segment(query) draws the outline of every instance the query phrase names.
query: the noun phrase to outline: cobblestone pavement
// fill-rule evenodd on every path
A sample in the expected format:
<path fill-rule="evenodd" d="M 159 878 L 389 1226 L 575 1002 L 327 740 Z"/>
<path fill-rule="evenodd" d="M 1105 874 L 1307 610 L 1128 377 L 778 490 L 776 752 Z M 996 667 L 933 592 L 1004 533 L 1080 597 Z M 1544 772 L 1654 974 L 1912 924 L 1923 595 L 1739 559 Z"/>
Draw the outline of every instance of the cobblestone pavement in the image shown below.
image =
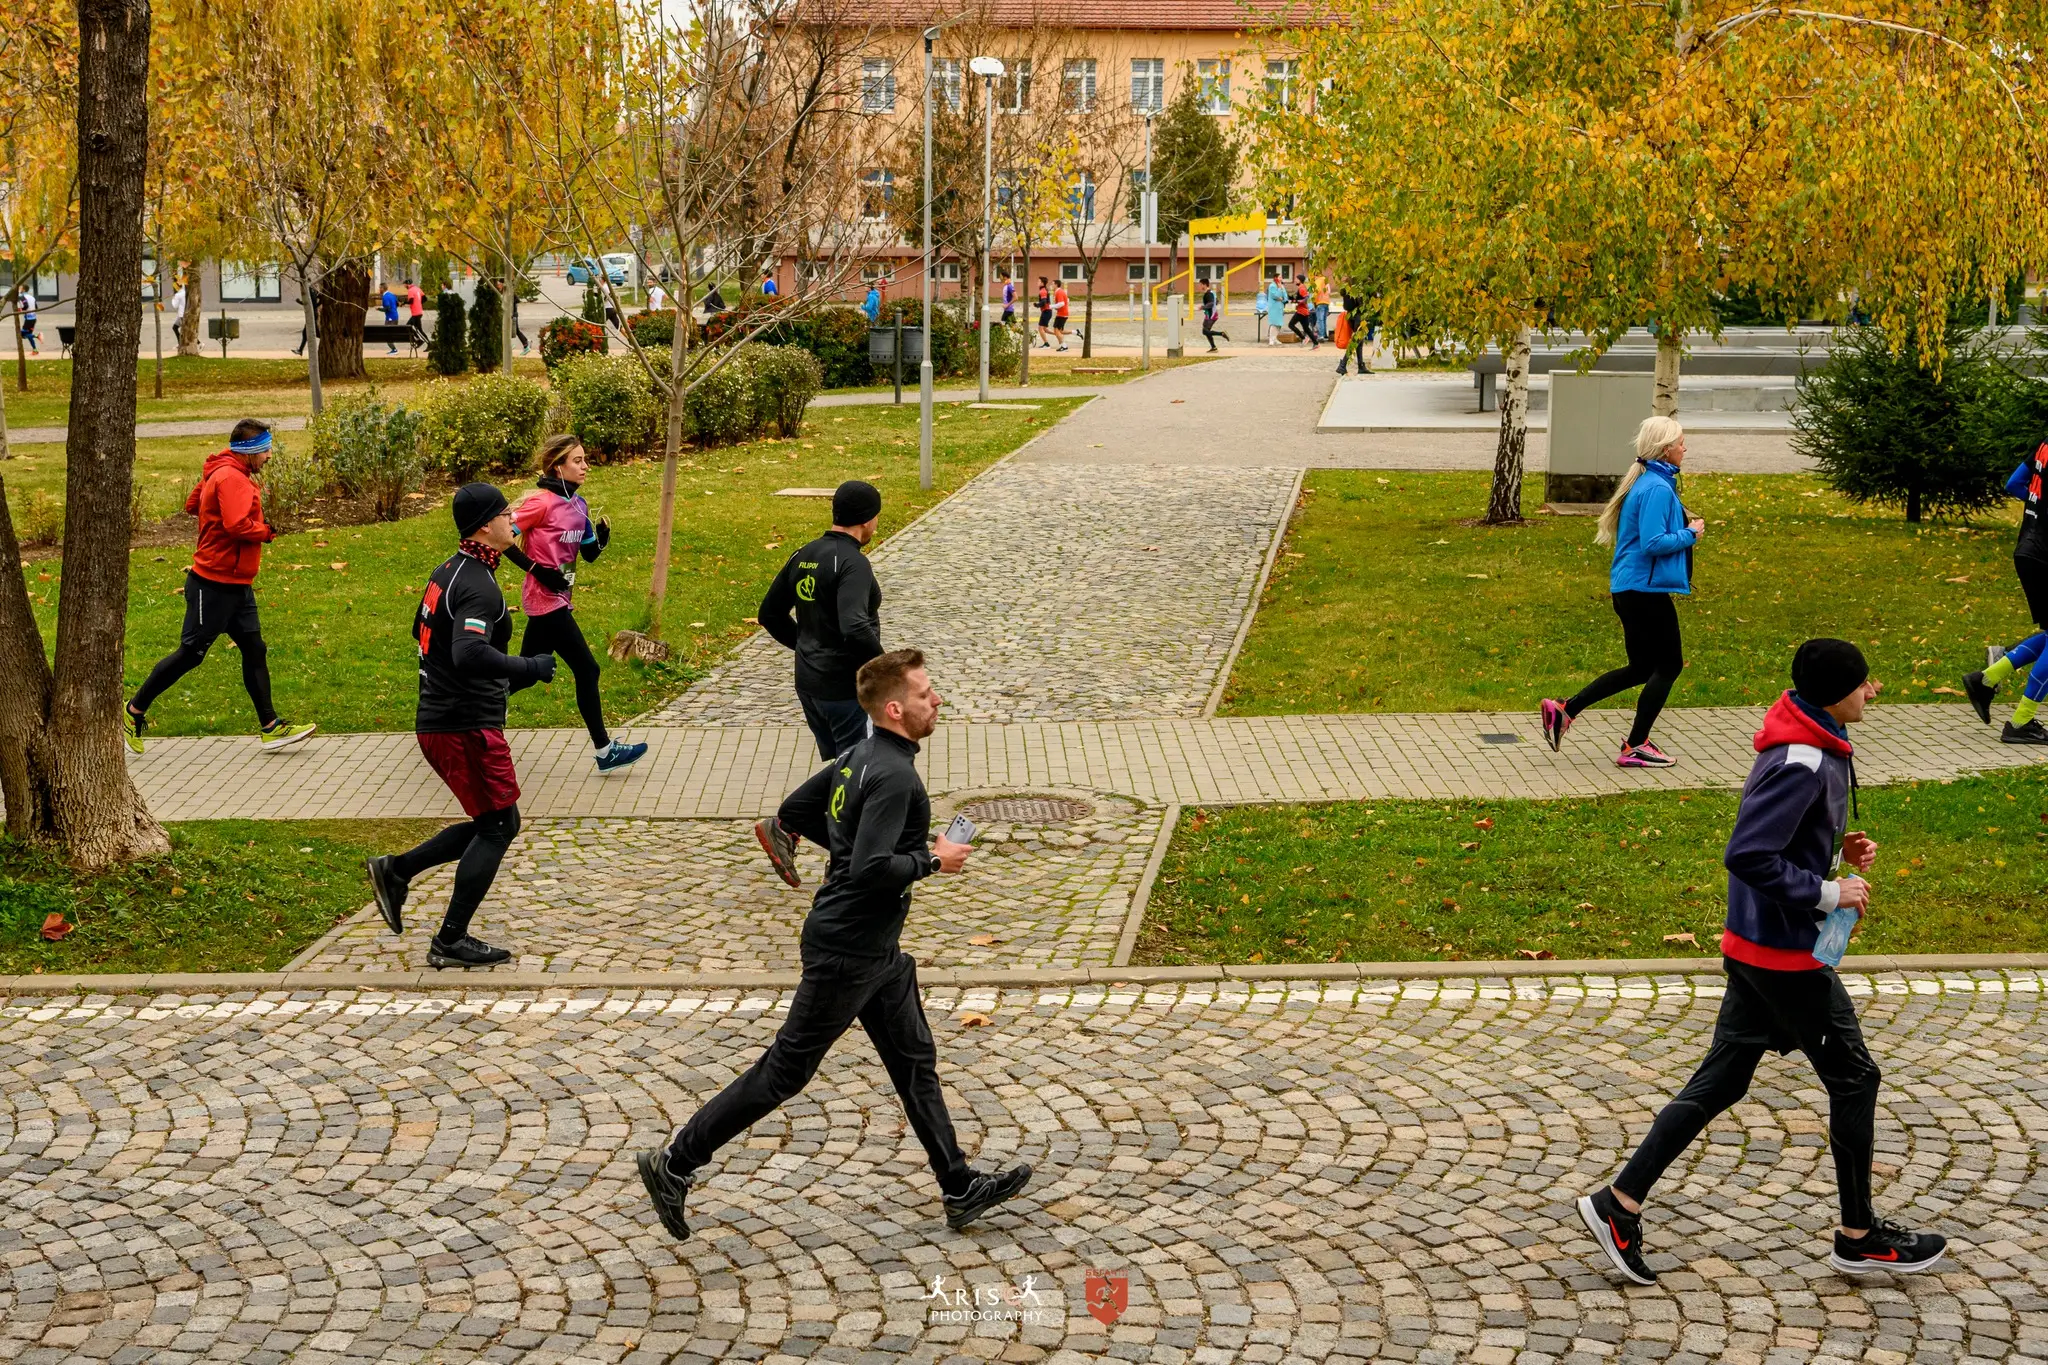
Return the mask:
<path fill-rule="evenodd" d="M 584 819 L 527 822 L 477 920 L 477 934 L 515 951 L 517 969 L 553 972 L 793 970 L 798 966 L 798 934 L 826 860 L 813 845 L 800 846 L 803 890 L 787 888 L 770 870 L 748 822 Z M 1097 797 L 1091 817 L 1048 825 L 989 824 L 965 872 L 920 883 L 904 946 L 923 962 L 945 966 L 1073 967 L 1111 965 L 1133 896 L 1160 830 L 1163 808 Z M 445 907 L 453 867 L 423 877 L 412 895 L 404 939 L 392 938 L 373 906 L 366 906 L 294 961 L 295 969 L 325 971 L 417 970 Z"/>
<path fill-rule="evenodd" d="M 1658 1288 L 1624 1288 L 1574 1223 L 1568 1199 L 1608 1176 L 1706 1045 L 1715 978 L 1581 978 L 929 993 L 928 1004 L 963 1145 L 984 1164 L 1026 1158 L 1040 1168 L 1028 1194 L 959 1235 L 945 1231 L 933 1185 L 880 1067 L 857 1033 L 827 1061 L 806 1095 L 727 1150 L 691 1200 L 699 1234 L 678 1245 L 657 1228 L 630 1164 L 767 1042 L 783 998 L 655 992 L 14 999 L 0 1014 L 0 1358 L 24 1361 L 679 1361 L 1335 1362 L 1370 1358 L 1440 1362 L 1977 1362 L 2048 1357 L 2040 1068 L 2048 1042 L 2037 973 L 1849 980 L 1886 1079 L 1879 1117 L 1879 1209 L 1955 1239 L 1945 1273 L 1849 1282 L 1824 1265 L 1833 1184 L 1816 1084 L 1798 1059 L 1768 1059 L 1751 1098 L 1715 1122 L 1658 1191 L 1646 1232 Z M 1085 1312 L 1085 1275 L 1124 1276 L 1129 1308 L 1109 1327 Z"/>
<path fill-rule="evenodd" d="M 1660 742 L 1680 763 L 1669 770 L 1619 770 L 1610 762 L 1628 724 L 1629 710 L 1602 708 L 1580 718 L 1561 754 L 1548 751 L 1531 713 L 1442 713 L 968 724 L 943 719 L 918 762 L 931 790 L 1064 788 L 1125 794 L 1156 804 L 1483 796 L 1544 797 L 1741 784 L 1749 770 L 1759 707 L 1667 709 L 1659 723 Z M 291 754 L 263 754 L 248 736 L 156 740 L 129 768 L 159 819 L 427 817 L 459 813 L 445 788 L 424 764 L 412 735 L 321 735 Z M 606 778 L 595 774 L 583 730 L 515 731 L 509 736 L 530 817 L 750 817 L 765 813 L 817 766 L 815 743 L 800 727 L 737 725 L 646 729 L 651 752 L 637 766 Z M 1880 704 L 1856 733 L 1858 776 L 1865 784 L 1943 778 L 1980 770 L 2048 761 L 2048 750 L 2004 745 L 1962 705 Z M 1489 743 L 1487 736 L 1515 735 L 1515 743 Z"/>
<path fill-rule="evenodd" d="M 924 649 L 955 721 L 1199 716 L 1245 617 L 1270 545 L 1290 512 L 1296 472 L 1293 468 L 1185 470 L 1134 466 L 1106 478 L 1101 471 L 1012 463 L 984 473 L 917 526 L 894 537 L 876 553 L 884 643 Z M 657 726 L 800 724 L 789 653 L 763 634 L 648 720 Z"/>

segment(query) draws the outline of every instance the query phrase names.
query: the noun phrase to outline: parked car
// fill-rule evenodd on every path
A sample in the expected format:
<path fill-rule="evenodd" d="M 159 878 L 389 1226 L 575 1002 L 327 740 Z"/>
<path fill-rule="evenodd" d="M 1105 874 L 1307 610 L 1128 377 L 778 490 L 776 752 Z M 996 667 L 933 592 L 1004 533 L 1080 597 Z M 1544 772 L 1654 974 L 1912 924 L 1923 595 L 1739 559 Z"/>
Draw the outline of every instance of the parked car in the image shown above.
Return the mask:
<path fill-rule="evenodd" d="M 631 263 L 630 256 L 613 252 L 603 257 L 601 262 L 588 258 L 579 259 L 568 266 L 565 273 L 567 282 L 572 285 L 594 283 L 602 273 L 615 286 L 624 286 Z"/>

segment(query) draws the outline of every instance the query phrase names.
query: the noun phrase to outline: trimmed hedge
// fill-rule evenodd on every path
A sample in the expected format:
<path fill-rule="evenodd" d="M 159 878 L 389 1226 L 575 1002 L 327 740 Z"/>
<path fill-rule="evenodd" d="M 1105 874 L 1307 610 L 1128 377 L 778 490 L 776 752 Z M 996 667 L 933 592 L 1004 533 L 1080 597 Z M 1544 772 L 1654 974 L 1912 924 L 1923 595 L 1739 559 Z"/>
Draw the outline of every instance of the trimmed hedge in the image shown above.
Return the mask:
<path fill-rule="evenodd" d="M 551 373 L 551 382 L 567 413 L 562 425 L 580 439 L 592 457 L 606 458 L 647 449 L 656 444 L 658 423 L 664 408 L 651 387 L 643 364 L 634 357 L 584 354 L 569 357 Z"/>
<path fill-rule="evenodd" d="M 426 385 L 419 438 L 423 455 L 430 465 L 460 484 L 491 471 L 510 473 L 522 471 L 538 446 L 548 417 L 549 395 L 539 384 L 507 374 L 481 375 L 463 384 L 439 379 Z"/>
<path fill-rule="evenodd" d="M 558 316 L 543 327 L 540 342 L 541 359 L 550 371 L 568 357 L 581 354 L 604 354 L 608 348 L 608 338 L 603 326 L 567 316 Z"/>

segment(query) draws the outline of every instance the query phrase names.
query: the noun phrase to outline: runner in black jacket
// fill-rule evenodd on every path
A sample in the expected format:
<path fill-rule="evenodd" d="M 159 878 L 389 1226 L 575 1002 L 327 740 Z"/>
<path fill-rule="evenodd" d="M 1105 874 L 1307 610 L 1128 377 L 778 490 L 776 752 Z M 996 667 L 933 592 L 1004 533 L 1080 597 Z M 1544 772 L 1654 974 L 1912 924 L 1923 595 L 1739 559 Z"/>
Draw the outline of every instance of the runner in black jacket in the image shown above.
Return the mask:
<path fill-rule="evenodd" d="M 859 670 L 859 694 L 876 731 L 808 780 L 785 800 L 779 817 L 786 825 L 830 849 L 830 866 L 802 931 L 802 973 L 785 1022 L 761 1059 L 708 1103 L 661 1148 L 639 1154 L 637 1166 L 665 1228 L 679 1240 L 689 1234 L 683 1203 L 697 1170 L 728 1142 L 805 1088 L 832 1045 L 858 1020 L 878 1051 L 941 1185 L 947 1222 L 956 1231 L 985 1210 L 1020 1192 L 1032 1175 L 1022 1162 L 998 1173 L 970 1168 L 957 1143 L 936 1074 L 936 1050 L 918 995 L 915 961 L 898 944 L 914 883 L 938 872 L 958 873 L 970 849 L 942 838 L 929 847 L 930 804 L 914 765 L 917 743 L 933 731 L 941 699 L 932 688 L 919 650 L 899 650 L 879 655 Z"/>
<path fill-rule="evenodd" d="M 795 687 L 805 718 L 826 761 L 847 751 L 872 729 L 856 697 L 855 679 L 860 666 L 882 652 L 878 614 L 882 594 L 862 549 L 874 537 L 881 509 L 881 495 L 872 485 L 856 480 L 841 483 L 833 498 L 833 525 L 827 533 L 796 551 L 783 566 L 760 605 L 756 619 L 775 639 L 795 652 Z"/>
<path fill-rule="evenodd" d="M 503 732 L 509 688 L 513 681 L 553 681 L 554 655 L 510 656 L 511 621 L 494 575 L 501 554 L 513 544 L 514 524 L 502 492 L 489 484 L 469 484 L 457 491 L 452 506 L 461 543 L 458 552 L 432 571 L 411 630 L 418 646 L 420 689 L 415 731 L 425 759 L 458 798 L 469 820 L 445 829 L 406 854 L 370 858 L 367 868 L 376 904 L 394 935 L 403 932 L 402 913 L 411 880 L 432 867 L 460 860 L 442 927 L 428 947 L 428 964 L 434 968 L 488 966 L 510 959 L 511 953 L 468 936 L 468 926 L 520 825 L 517 780 Z"/>

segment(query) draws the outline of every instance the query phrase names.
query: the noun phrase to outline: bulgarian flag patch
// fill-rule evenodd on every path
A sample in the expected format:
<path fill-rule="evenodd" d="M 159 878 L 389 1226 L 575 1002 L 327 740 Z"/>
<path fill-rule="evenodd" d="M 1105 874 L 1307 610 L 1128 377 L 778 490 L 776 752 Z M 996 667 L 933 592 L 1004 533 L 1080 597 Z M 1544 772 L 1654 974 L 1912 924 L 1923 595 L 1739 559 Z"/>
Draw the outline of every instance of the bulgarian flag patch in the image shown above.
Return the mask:
<path fill-rule="evenodd" d="M 485 622 L 477 618 L 465 618 L 463 628 L 467 631 L 484 634 L 489 634 Z"/>

